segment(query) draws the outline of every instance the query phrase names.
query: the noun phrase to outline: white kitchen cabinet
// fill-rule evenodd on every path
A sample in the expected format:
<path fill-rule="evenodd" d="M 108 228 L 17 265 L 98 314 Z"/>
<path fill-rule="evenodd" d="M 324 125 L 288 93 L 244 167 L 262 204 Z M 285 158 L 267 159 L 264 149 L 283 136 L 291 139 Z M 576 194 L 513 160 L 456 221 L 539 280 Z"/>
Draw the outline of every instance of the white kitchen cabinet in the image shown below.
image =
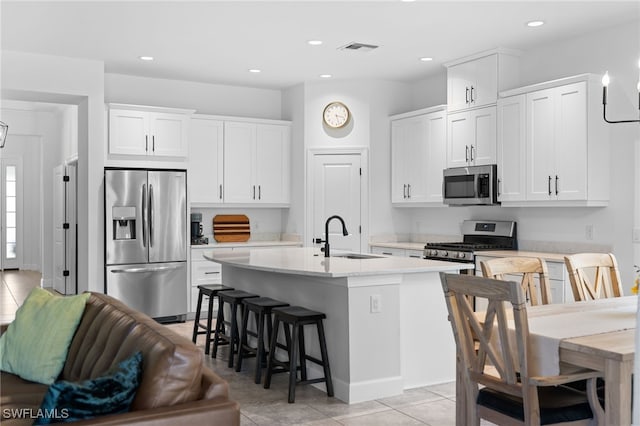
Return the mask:
<path fill-rule="evenodd" d="M 199 292 L 198 285 L 221 284 L 222 282 L 222 271 L 221 264 L 207 260 L 201 255 L 208 250 L 200 248 L 191 248 L 191 268 L 190 291 L 190 312 L 196 312 Z M 203 313 L 201 317 L 206 316 L 206 305 L 203 304 Z"/>
<path fill-rule="evenodd" d="M 496 106 L 483 108 L 449 114 L 447 118 L 447 167 L 464 167 L 474 165 L 496 164 Z"/>
<path fill-rule="evenodd" d="M 410 113 L 392 117 L 391 127 L 392 131 L 391 141 L 392 155 L 392 202 L 405 204 L 428 203 L 442 204 L 442 171 L 446 166 L 446 113 L 442 107 L 438 110 L 427 109 L 420 112 Z"/>
<path fill-rule="evenodd" d="M 286 125 L 259 124 L 247 122 L 224 121 L 224 177 L 223 194 L 225 203 L 252 204 L 284 204 L 289 203 L 289 173 L 290 127 Z"/>
<path fill-rule="evenodd" d="M 223 159 L 224 137 L 224 121 L 194 116 L 191 121 L 189 144 L 188 185 L 190 192 L 190 201 L 192 205 L 218 203 L 223 203 L 223 174 L 224 166 Z"/>
<path fill-rule="evenodd" d="M 109 154 L 154 156 L 167 157 L 186 157 L 188 153 L 188 133 L 190 117 L 194 110 L 185 110 L 117 104 L 109 104 Z"/>
<path fill-rule="evenodd" d="M 410 257 L 423 259 L 424 255 L 422 250 L 407 249 L 399 248 L 393 248 L 376 246 L 372 246 L 370 250 L 372 254 L 378 254 L 392 256 Z"/>
<path fill-rule="evenodd" d="M 493 105 L 497 102 L 498 91 L 513 87 L 519 81 L 519 67 L 518 52 L 500 49 L 487 52 L 482 52 L 472 56 L 456 60 L 445 64 L 447 68 L 447 108 L 449 112 L 459 111 L 467 109 Z"/>
<path fill-rule="evenodd" d="M 525 106 L 526 98 L 524 94 L 497 100 L 497 149 L 498 201 L 521 201 L 526 199 L 526 167 L 526 133 Z"/>

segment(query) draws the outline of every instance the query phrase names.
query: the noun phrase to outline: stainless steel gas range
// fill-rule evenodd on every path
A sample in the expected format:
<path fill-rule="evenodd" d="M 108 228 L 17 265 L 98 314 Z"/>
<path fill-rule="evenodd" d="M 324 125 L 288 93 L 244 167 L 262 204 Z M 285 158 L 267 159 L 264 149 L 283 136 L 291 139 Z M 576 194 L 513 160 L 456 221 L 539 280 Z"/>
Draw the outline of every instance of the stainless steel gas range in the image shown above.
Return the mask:
<path fill-rule="evenodd" d="M 433 260 L 452 261 L 467 263 L 475 263 L 475 257 L 477 252 L 485 250 L 517 250 L 518 246 L 517 241 L 517 223 L 513 221 L 467 220 L 462 224 L 463 241 L 459 242 L 427 243 L 424 249 L 424 258 Z"/>

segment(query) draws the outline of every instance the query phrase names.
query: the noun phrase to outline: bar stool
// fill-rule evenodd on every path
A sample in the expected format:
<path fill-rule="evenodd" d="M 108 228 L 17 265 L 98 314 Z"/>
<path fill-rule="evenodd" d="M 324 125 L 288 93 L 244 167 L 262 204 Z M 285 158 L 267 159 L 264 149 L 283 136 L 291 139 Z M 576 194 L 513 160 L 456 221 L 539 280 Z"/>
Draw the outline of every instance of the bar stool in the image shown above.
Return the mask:
<path fill-rule="evenodd" d="M 322 320 L 326 318 L 325 314 L 297 306 L 273 308 L 274 318 L 274 325 L 270 345 L 264 388 L 269 389 L 273 372 L 289 371 L 289 387 L 288 402 L 292 404 L 295 400 L 295 388 L 297 384 L 306 384 L 326 382 L 327 396 L 334 396 L 333 387 Z M 305 351 L 304 332 L 304 326 L 316 324 L 322 360 L 307 355 Z M 279 326 L 282 321 L 287 343 L 288 363 L 283 362 L 275 359 L 275 351 Z M 307 379 L 306 364 L 307 360 L 322 366 L 324 371 L 324 377 L 315 379 Z M 297 365 L 298 355 L 300 360 L 301 381 L 297 381 Z M 280 369 L 276 369 L 279 365 Z"/>
<path fill-rule="evenodd" d="M 270 342 L 273 327 L 272 316 L 271 317 L 273 308 L 290 306 L 288 303 L 283 302 L 266 297 L 258 297 L 243 300 L 244 309 L 240 335 L 239 347 L 235 369 L 237 372 L 241 371 L 243 358 L 256 356 L 255 383 L 259 384 L 261 380 L 262 370 L 262 363 L 265 358 L 265 352 L 264 327 L 266 321 L 267 331 L 267 343 Z M 249 312 L 253 312 L 255 321 L 257 325 L 257 331 L 248 330 L 248 322 Z M 248 346 L 248 335 L 256 337 L 256 347 Z"/>
<path fill-rule="evenodd" d="M 209 354 L 211 341 L 211 334 L 212 330 L 211 326 L 213 314 L 213 308 L 214 300 L 219 291 L 234 290 L 233 288 L 222 285 L 198 285 L 199 292 L 196 313 L 194 321 L 194 325 L 192 341 L 195 345 L 198 335 L 206 334 L 205 350 L 205 354 Z M 204 295 L 208 297 L 208 313 L 206 326 L 200 323 L 201 308 Z M 197 331 L 201 328 L 206 331 Z"/>
<path fill-rule="evenodd" d="M 222 339 L 222 344 L 226 343 L 230 345 L 230 350 L 228 362 L 228 367 L 232 368 L 239 341 L 239 336 L 237 322 L 238 305 L 244 313 L 244 306 L 241 302 L 245 299 L 258 297 L 258 295 L 239 290 L 230 290 L 228 291 L 219 291 L 218 296 L 219 302 L 215 333 L 213 346 L 212 357 L 216 358 L 218 346 L 221 344 L 220 340 Z M 230 317 L 227 321 L 224 316 L 224 306 L 225 302 L 230 308 Z M 230 330 L 228 335 L 225 330 L 225 325 L 229 326 Z"/>

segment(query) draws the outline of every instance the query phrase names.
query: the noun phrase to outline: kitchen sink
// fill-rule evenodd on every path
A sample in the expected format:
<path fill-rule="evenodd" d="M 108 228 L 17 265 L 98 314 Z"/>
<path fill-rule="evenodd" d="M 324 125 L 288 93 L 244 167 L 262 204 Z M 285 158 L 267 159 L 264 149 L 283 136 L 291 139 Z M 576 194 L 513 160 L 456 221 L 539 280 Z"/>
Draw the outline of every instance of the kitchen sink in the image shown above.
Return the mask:
<path fill-rule="evenodd" d="M 385 256 L 372 255 L 368 254 L 356 253 L 339 253 L 337 254 L 332 254 L 331 257 L 339 257 L 351 259 L 360 259 L 358 260 L 366 259 L 370 259 L 381 258 Z"/>

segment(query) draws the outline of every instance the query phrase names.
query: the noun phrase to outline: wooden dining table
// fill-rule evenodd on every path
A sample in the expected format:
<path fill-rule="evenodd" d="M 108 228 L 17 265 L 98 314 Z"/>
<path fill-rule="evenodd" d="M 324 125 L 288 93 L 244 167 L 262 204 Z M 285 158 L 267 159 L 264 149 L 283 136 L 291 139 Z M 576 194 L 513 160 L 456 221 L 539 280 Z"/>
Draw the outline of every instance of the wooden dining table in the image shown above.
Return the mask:
<path fill-rule="evenodd" d="M 605 381 L 605 425 L 622 426 L 631 425 L 631 398 L 632 378 L 635 350 L 635 335 L 637 308 L 637 296 L 622 297 L 564 304 L 556 304 L 527 307 L 527 314 L 530 331 L 530 351 L 536 354 L 541 371 L 559 374 L 580 368 L 586 368 L 601 372 Z M 466 402 L 462 372 L 459 368 L 456 377 L 456 426 L 467 425 L 465 413 Z"/>

